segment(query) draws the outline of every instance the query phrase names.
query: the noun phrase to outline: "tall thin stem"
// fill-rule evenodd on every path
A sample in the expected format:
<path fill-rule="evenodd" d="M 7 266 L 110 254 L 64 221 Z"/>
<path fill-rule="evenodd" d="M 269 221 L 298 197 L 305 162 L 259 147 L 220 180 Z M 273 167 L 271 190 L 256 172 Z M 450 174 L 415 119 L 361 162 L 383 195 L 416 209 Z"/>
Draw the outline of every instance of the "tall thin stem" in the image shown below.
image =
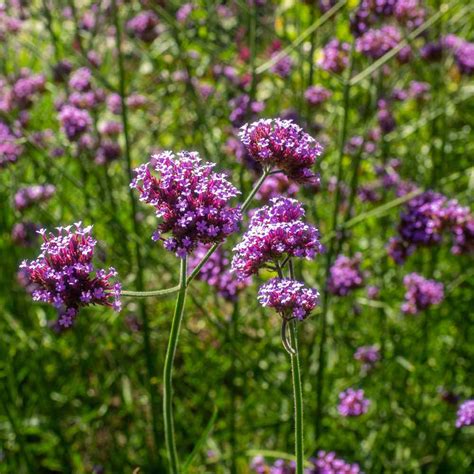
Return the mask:
<path fill-rule="evenodd" d="M 178 342 L 181 323 L 183 318 L 187 286 L 186 276 L 187 270 L 187 262 L 186 257 L 181 259 L 180 270 L 180 288 L 176 302 L 174 314 L 166 353 L 163 378 L 164 389 L 163 400 L 163 409 L 166 447 L 168 455 L 169 469 L 172 474 L 179 474 L 179 463 L 174 433 L 173 409 L 172 404 L 172 370 Z"/>
<path fill-rule="evenodd" d="M 297 335 L 297 321 L 292 321 L 290 324 L 290 334 L 292 346 L 294 350 L 294 354 L 290 354 L 292 373 L 293 393 L 294 397 L 295 437 L 296 474 L 303 474 L 304 470 L 304 439 L 303 435 L 304 431 L 303 418 L 303 400 L 298 346 Z"/>

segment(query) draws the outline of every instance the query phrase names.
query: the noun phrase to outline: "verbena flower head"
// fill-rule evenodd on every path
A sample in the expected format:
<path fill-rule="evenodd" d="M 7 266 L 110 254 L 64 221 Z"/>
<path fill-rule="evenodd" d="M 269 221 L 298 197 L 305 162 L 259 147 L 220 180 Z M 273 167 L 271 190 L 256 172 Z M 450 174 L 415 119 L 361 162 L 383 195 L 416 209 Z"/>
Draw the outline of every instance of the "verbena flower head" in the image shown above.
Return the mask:
<path fill-rule="evenodd" d="M 299 185 L 291 181 L 285 175 L 281 174 L 277 174 L 268 176 L 262 184 L 257 193 L 256 198 L 260 200 L 265 202 L 282 195 L 286 196 L 291 197 L 295 196 L 299 189 Z"/>
<path fill-rule="evenodd" d="M 141 166 L 135 170 L 136 176 L 130 186 L 140 192 L 140 200 L 156 208 L 156 216 L 162 220 L 153 236 L 153 240 L 163 240 L 166 249 L 175 253 L 178 257 L 183 257 L 192 252 L 198 244 L 217 243 L 222 241 L 229 235 L 237 230 L 241 217 L 240 208 L 229 208 L 228 201 L 240 192 L 229 182 L 224 174 L 213 172 L 214 163 L 202 162 L 197 152 L 181 152 L 176 155 L 169 150 L 158 155 L 152 156 L 152 161 Z M 166 238 L 161 236 L 169 232 L 172 237 Z M 155 177 L 150 170 L 156 171 L 160 176 Z"/>
<path fill-rule="evenodd" d="M 92 125 L 92 119 L 88 112 L 70 105 L 65 105 L 61 110 L 59 114 L 59 118 L 64 132 L 70 141 L 75 141 L 81 137 L 85 132 L 89 131 Z"/>
<path fill-rule="evenodd" d="M 319 292 L 315 289 L 306 287 L 302 282 L 287 278 L 273 278 L 261 286 L 258 293 L 258 301 L 262 306 L 273 308 L 285 319 L 290 319 L 294 318 L 301 320 L 306 319 L 318 304 L 319 300 Z"/>
<path fill-rule="evenodd" d="M 332 92 L 324 87 L 322 86 L 310 86 L 305 92 L 304 96 L 309 105 L 313 106 L 317 106 L 321 104 L 327 100 L 332 96 Z"/>
<path fill-rule="evenodd" d="M 0 169 L 1 169 L 17 161 L 23 152 L 23 147 L 18 143 L 18 139 L 15 135 L 6 124 L 0 121 Z"/>
<path fill-rule="evenodd" d="M 264 119 L 245 125 L 240 129 L 239 137 L 248 150 L 251 157 L 266 167 L 274 167 L 282 170 L 289 178 L 302 183 L 318 183 L 319 177 L 310 170 L 315 163 L 317 158 L 322 154 L 323 148 L 316 140 L 306 133 L 297 125 L 290 120 L 284 120 L 278 119 Z"/>
<path fill-rule="evenodd" d="M 76 91 L 81 92 L 85 92 L 90 90 L 91 86 L 92 74 L 90 70 L 85 67 L 80 68 L 72 74 L 69 80 L 69 86 Z"/>
<path fill-rule="evenodd" d="M 91 235 L 91 227 L 84 227 L 80 222 L 71 226 L 58 228 L 57 235 L 47 232 L 43 228 L 40 233 L 44 241 L 41 247 L 41 253 L 37 259 L 32 261 L 24 261 L 19 268 L 25 271 L 30 284 L 34 285 L 32 296 L 34 300 L 50 303 L 58 310 L 58 318 L 56 322 L 56 329 L 61 330 L 72 326 L 80 308 L 91 305 L 99 305 L 110 306 L 119 311 L 121 307 L 120 300 L 120 284 L 113 279 L 118 275 L 111 266 L 107 271 L 102 269 L 96 269 L 92 262 L 96 242 Z"/>
<path fill-rule="evenodd" d="M 363 363 L 363 368 L 369 369 L 373 367 L 381 358 L 380 351 L 377 346 L 360 346 L 356 351 L 353 358 Z"/>
<path fill-rule="evenodd" d="M 158 18 L 154 12 L 150 10 L 148 10 L 140 13 L 136 16 L 127 22 L 127 29 L 131 35 L 135 36 L 141 40 L 145 42 L 150 43 L 157 37 L 159 33 L 157 28 L 158 22 Z"/>
<path fill-rule="evenodd" d="M 474 74 L 474 43 L 470 42 L 464 41 L 456 51 L 455 54 L 455 58 L 458 66 L 461 73 L 469 76 Z"/>
<path fill-rule="evenodd" d="M 36 203 L 46 201 L 52 197 L 55 193 L 56 189 L 54 185 L 50 184 L 44 185 L 34 185 L 22 188 L 18 190 L 14 197 L 14 204 L 15 208 L 19 211 L 23 211 Z"/>
<path fill-rule="evenodd" d="M 469 426 L 474 425 L 474 400 L 468 400 L 463 403 L 460 406 L 457 413 L 456 428 L 460 428 L 464 426 Z"/>
<path fill-rule="evenodd" d="M 367 412 L 371 401 L 364 397 L 364 390 L 360 389 L 355 390 L 351 388 L 339 393 L 339 401 L 338 410 L 341 415 L 345 417 L 352 417 L 359 416 Z"/>
<path fill-rule="evenodd" d="M 443 284 L 434 280 L 427 279 L 416 273 L 412 273 L 405 276 L 403 282 L 407 290 L 405 296 L 405 301 L 402 306 L 403 313 L 415 315 L 433 305 L 441 303 L 444 298 L 444 288 Z"/>
<path fill-rule="evenodd" d="M 218 294 L 228 301 L 236 301 L 240 291 L 250 284 L 251 279 L 238 280 L 235 274 L 230 271 L 230 261 L 222 249 L 218 248 L 204 265 L 199 273 L 198 278 L 216 289 Z M 198 265 L 209 249 L 208 246 L 200 245 L 193 254 L 189 262 L 188 267 L 190 273 Z"/>
<path fill-rule="evenodd" d="M 340 296 L 345 296 L 354 290 L 363 286 L 363 275 L 360 269 L 361 258 L 361 254 L 357 254 L 351 258 L 343 255 L 339 255 L 330 269 L 330 274 L 328 282 L 328 288 L 331 293 Z"/>
<path fill-rule="evenodd" d="M 350 47 L 349 43 L 341 42 L 337 39 L 333 39 L 323 48 L 322 55 L 317 64 L 324 70 L 338 74 L 342 73 L 345 70 L 349 63 L 349 55 Z"/>
<path fill-rule="evenodd" d="M 309 470 L 309 474 L 362 474 L 360 467 L 356 463 L 350 464 L 342 459 L 336 457 L 336 453 L 332 452 L 319 451 L 316 458 L 311 460 L 315 468 Z"/>
<path fill-rule="evenodd" d="M 234 255 L 232 262 L 232 270 L 237 273 L 239 278 L 246 278 L 257 272 L 261 267 L 285 257 L 292 257 L 312 259 L 318 254 L 322 252 L 323 248 L 319 240 L 319 231 L 313 226 L 302 222 L 304 211 L 302 204 L 293 199 L 281 197 L 271 199 L 270 204 L 256 211 L 252 217 L 248 230 L 244 235 L 241 242 L 233 249 Z"/>
<path fill-rule="evenodd" d="M 356 44 L 356 50 L 364 55 L 373 59 L 378 59 L 396 46 L 402 40 L 400 31 L 395 27 L 391 25 L 386 25 L 379 29 L 370 29 L 357 39 Z"/>

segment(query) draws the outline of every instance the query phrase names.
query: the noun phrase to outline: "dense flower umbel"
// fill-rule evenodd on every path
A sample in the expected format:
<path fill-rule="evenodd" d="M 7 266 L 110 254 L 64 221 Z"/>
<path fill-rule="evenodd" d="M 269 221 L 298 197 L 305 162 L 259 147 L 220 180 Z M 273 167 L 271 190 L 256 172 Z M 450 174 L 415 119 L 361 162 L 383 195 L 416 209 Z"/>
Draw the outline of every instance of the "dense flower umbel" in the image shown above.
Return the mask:
<path fill-rule="evenodd" d="M 156 208 L 156 216 L 162 220 L 153 236 L 153 240 L 163 240 L 166 249 L 175 252 L 177 256 L 183 257 L 193 251 L 199 243 L 219 243 L 236 230 L 241 217 L 240 209 L 228 207 L 228 201 L 240 192 L 227 180 L 225 175 L 213 172 L 214 163 L 203 163 L 197 152 L 181 152 L 176 155 L 169 151 L 154 155 L 151 162 L 144 164 L 135 170 L 136 176 L 130 186 L 140 191 L 140 200 Z M 157 177 L 152 175 L 150 167 L 161 175 Z M 161 236 L 170 232 L 173 236 L 165 239 Z"/>
<path fill-rule="evenodd" d="M 243 289 L 250 284 L 250 279 L 238 280 L 235 275 L 230 270 L 230 261 L 222 249 L 218 248 L 212 255 L 202 268 L 198 276 L 199 279 L 206 282 L 215 288 L 220 296 L 229 301 L 233 301 L 237 300 L 238 293 Z M 189 273 L 198 265 L 209 249 L 207 246 L 200 245 L 193 254 L 189 262 L 188 267 Z"/>
<path fill-rule="evenodd" d="M 431 306 L 442 302 L 444 298 L 444 288 L 443 284 L 436 281 L 427 279 L 416 273 L 412 273 L 405 276 L 403 282 L 407 290 L 405 296 L 405 301 L 402 306 L 403 313 L 415 315 Z"/>
<path fill-rule="evenodd" d="M 469 426 L 474 425 L 474 400 L 468 400 L 463 403 L 460 406 L 457 413 L 456 428 L 460 428 L 464 426 Z"/>
<path fill-rule="evenodd" d="M 346 417 L 359 416 L 367 412 L 371 401 L 364 397 L 364 390 L 360 389 L 355 390 L 350 388 L 340 393 L 339 396 L 340 401 L 338 406 L 338 410 L 341 415 Z"/>
<path fill-rule="evenodd" d="M 351 258 L 343 255 L 339 255 L 330 270 L 330 274 L 328 282 L 329 291 L 334 294 L 340 296 L 345 296 L 353 290 L 363 286 L 363 275 L 360 269 L 361 258 L 361 254 L 357 254 Z"/>
<path fill-rule="evenodd" d="M 320 180 L 311 170 L 317 159 L 322 153 L 323 149 L 319 143 L 290 120 L 284 120 L 278 119 L 264 119 L 245 125 L 240 129 L 239 136 L 252 158 L 266 167 L 274 167 L 282 170 L 290 178 L 298 182 L 316 183 Z"/>
<path fill-rule="evenodd" d="M 58 309 L 58 318 L 56 322 L 56 328 L 60 330 L 72 326 L 80 308 L 91 305 L 102 305 L 114 307 L 115 310 L 120 311 L 120 284 L 112 282 L 117 273 L 111 266 L 107 271 L 102 269 L 96 269 L 92 262 L 96 242 L 91 235 L 91 226 L 83 228 L 80 222 L 71 226 L 58 228 L 57 235 L 47 233 L 43 228 L 40 232 L 44 241 L 41 247 L 41 253 L 35 261 L 24 261 L 19 267 L 26 272 L 30 284 L 34 285 L 32 296 L 34 300 L 50 303 Z"/>
<path fill-rule="evenodd" d="M 285 257 L 292 257 L 312 259 L 318 254 L 322 252 L 322 246 L 319 240 L 319 232 L 315 227 L 303 222 L 304 210 L 302 204 L 293 199 L 281 197 L 271 199 L 270 204 L 256 211 L 251 220 L 248 231 L 244 235 L 241 242 L 233 249 L 234 255 L 232 262 L 232 268 L 237 274 L 239 278 L 246 278 L 257 272 L 262 266 Z"/>
<path fill-rule="evenodd" d="M 284 319 L 290 319 L 294 318 L 302 320 L 309 316 L 319 302 L 319 292 L 315 289 L 305 287 L 304 283 L 292 279 L 284 278 L 273 278 L 261 286 L 258 293 L 258 301 L 262 306 L 274 308 Z"/>
<path fill-rule="evenodd" d="M 314 465 L 314 469 L 310 469 L 308 473 L 315 474 L 363 474 L 358 464 L 350 464 L 342 459 L 337 458 L 334 452 L 319 451 L 317 457 L 317 458 L 310 460 Z"/>

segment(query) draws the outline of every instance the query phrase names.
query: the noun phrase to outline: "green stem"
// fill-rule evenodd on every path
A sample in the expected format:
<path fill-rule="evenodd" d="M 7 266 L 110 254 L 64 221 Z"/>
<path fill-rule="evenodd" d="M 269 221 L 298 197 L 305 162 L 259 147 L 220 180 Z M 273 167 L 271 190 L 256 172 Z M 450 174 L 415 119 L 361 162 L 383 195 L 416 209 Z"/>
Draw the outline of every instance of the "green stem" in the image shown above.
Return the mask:
<path fill-rule="evenodd" d="M 180 288 L 177 299 L 166 353 L 163 377 L 164 390 L 163 401 L 163 410 L 165 430 L 166 449 L 168 453 L 169 469 L 172 474 L 179 474 L 179 463 L 174 434 L 174 429 L 172 399 L 172 369 L 177 347 L 181 323 L 183 318 L 186 295 L 187 285 L 186 275 L 187 271 L 187 262 L 186 257 L 181 259 L 180 272 Z"/>
<path fill-rule="evenodd" d="M 303 401 L 298 346 L 296 321 L 292 321 L 290 324 L 290 336 L 295 354 L 290 355 L 292 371 L 292 376 L 294 400 L 295 420 L 295 445 L 296 467 L 296 474 L 303 474 L 304 470 L 304 463 L 303 414 Z"/>
<path fill-rule="evenodd" d="M 139 291 L 123 290 L 121 292 L 121 296 L 130 297 L 135 297 L 142 298 L 172 294 L 177 292 L 180 290 L 180 286 L 177 286 L 169 288 L 160 290 L 143 291 Z"/>

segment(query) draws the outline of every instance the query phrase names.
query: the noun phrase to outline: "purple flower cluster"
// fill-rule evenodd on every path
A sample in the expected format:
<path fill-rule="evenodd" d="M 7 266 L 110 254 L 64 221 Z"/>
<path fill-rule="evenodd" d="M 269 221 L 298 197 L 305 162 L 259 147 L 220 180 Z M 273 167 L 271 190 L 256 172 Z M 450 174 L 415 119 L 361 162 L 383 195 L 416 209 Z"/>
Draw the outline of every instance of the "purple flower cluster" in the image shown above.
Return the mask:
<path fill-rule="evenodd" d="M 457 413 L 456 428 L 460 428 L 464 426 L 470 426 L 474 425 L 474 399 L 472 400 L 468 400 L 462 403 L 459 408 Z"/>
<path fill-rule="evenodd" d="M 345 42 L 341 42 L 337 39 L 333 39 L 323 48 L 322 55 L 318 62 L 318 64 L 323 70 L 339 74 L 345 70 L 349 63 L 349 58 L 350 44 Z"/>
<path fill-rule="evenodd" d="M 263 119 L 253 123 L 244 125 L 240 130 L 239 137 L 248 150 L 251 157 L 265 167 L 275 167 L 282 170 L 289 178 L 302 183 L 316 183 L 320 180 L 311 170 L 317 159 L 322 153 L 323 148 L 316 140 L 306 133 L 297 125 L 291 121 L 278 119 Z"/>
<path fill-rule="evenodd" d="M 293 61 L 290 56 L 286 55 L 279 59 L 277 61 L 271 68 L 272 72 L 283 78 L 287 78 L 291 73 L 293 66 Z M 280 52 L 275 52 L 273 57 L 277 56 Z"/>
<path fill-rule="evenodd" d="M 230 261 L 223 250 L 219 247 L 211 256 L 202 268 L 198 276 L 198 278 L 216 289 L 217 293 L 225 299 L 229 301 L 236 301 L 239 292 L 250 284 L 251 279 L 246 279 L 240 280 L 236 278 L 235 274 L 230 271 Z M 199 263 L 206 254 L 209 248 L 200 244 L 196 249 L 191 258 L 188 265 L 188 270 L 191 272 Z"/>
<path fill-rule="evenodd" d="M 235 127 L 242 125 L 248 115 L 254 116 L 260 114 L 264 110 L 265 106 L 264 102 L 255 101 L 251 101 L 249 95 L 245 94 L 242 94 L 229 101 L 229 104 L 232 109 L 229 118 L 232 123 Z"/>
<path fill-rule="evenodd" d="M 58 318 L 55 325 L 57 330 L 63 330 L 72 326 L 80 308 L 91 305 L 99 305 L 110 306 L 119 311 L 121 307 L 120 300 L 121 284 L 112 282 L 117 273 L 111 266 L 107 271 L 95 268 L 92 262 L 96 242 L 91 235 L 91 227 L 83 228 L 80 222 L 71 226 L 58 228 L 58 234 L 47 234 L 45 229 L 40 231 L 44 241 L 41 247 L 41 253 L 37 259 L 32 261 L 23 261 L 20 268 L 25 271 L 30 285 L 34 285 L 32 296 L 34 300 L 50 303 L 58 310 Z"/>
<path fill-rule="evenodd" d="M 367 370 L 371 369 L 381 358 L 380 351 L 377 346 L 360 346 L 356 351 L 353 358 L 363 363 L 363 367 Z"/>
<path fill-rule="evenodd" d="M 316 457 L 309 460 L 311 466 L 305 470 L 305 474 L 363 474 L 360 468 L 357 464 L 350 464 L 342 459 L 336 457 L 334 452 L 319 451 Z M 288 461 L 281 459 L 277 459 L 271 466 L 266 463 L 263 456 L 257 456 L 252 460 L 250 468 L 257 474 L 295 474 L 296 468 L 294 461 Z"/>
<path fill-rule="evenodd" d="M 364 397 L 364 390 L 360 389 L 355 390 L 351 388 L 339 393 L 339 400 L 338 411 L 342 416 L 347 417 L 356 417 L 361 415 L 367 412 L 371 401 Z"/>
<path fill-rule="evenodd" d="M 14 225 L 12 229 L 11 237 L 13 242 L 17 245 L 24 247 L 31 247 L 36 243 L 40 227 L 36 224 L 29 221 L 19 222 Z"/>
<path fill-rule="evenodd" d="M 90 130 L 92 123 L 91 115 L 86 110 L 82 110 L 71 105 L 65 105 L 61 110 L 59 114 L 59 118 L 64 132 L 70 141 L 76 141 L 85 133 Z"/>
<path fill-rule="evenodd" d="M 340 254 L 336 259 L 330 270 L 330 275 L 328 281 L 328 288 L 331 293 L 340 296 L 346 296 L 352 291 L 363 286 L 363 275 L 360 269 L 361 258 L 360 253 L 351 258 Z"/>
<path fill-rule="evenodd" d="M 147 43 L 152 43 L 159 33 L 157 28 L 158 24 L 158 18 L 156 14 L 151 10 L 147 10 L 140 13 L 136 16 L 127 22 L 127 29 L 130 34 L 134 36 Z"/>
<path fill-rule="evenodd" d="M 401 215 L 400 222 L 398 226 L 398 236 L 391 239 L 388 245 L 388 253 L 397 264 L 401 264 L 415 251 L 417 247 L 438 245 L 442 240 L 443 231 L 448 230 L 453 236 L 453 245 L 451 251 L 455 254 L 468 253 L 474 251 L 474 217 L 469 208 L 461 206 L 456 200 L 448 200 L 444 195 L 431 191 L 427 191 L 409 200 L 404 211 Z"/>
<path fill-rule="evenodd" d="M 377 59 L 381 57 L 397 45 L 401 40 L 401 34 L 398 28 L 392 25 L 386 25 L 378 29 L 370 29 L 360 36 L 356 41 L 356 50 L 364 55 L 373 59 Z"/>
<path fill-rule="evenodd" d="M 315 227 L 303 222 L 304 210 L 302 204 L 293 199 L 281 197 L 272 199 L 269 205 L 257 210 L 251 219 L 248 231 L 244 235 L 241 242 L 233 249 L 234 255 L 232 262 L 232 270 L 236 272 L 239 278 L 246 278 L 257 272 L 261 267 L 285 257 L 292 257 L 312 259 L 323 249 L 319 239 L 319 232 Z"/>
<path fill-rule="evenodd" d="M 385 134 L 389 133 L 395 129 L 396 123 L 393 115 L 386 100 L 382 99 L 378 101 L 378 106 L 377 117 L 380 128 L 381 131 Z"/>
<path fill-rule="evenodd" d="M 15 135 L 6 124 L 0 121 L 0 170 L 10 164 L 14 163 L 18 160 L 21 155 L 23 151 L 23 147 L 18 143 L 17 144 L 18 139 Z"/>
<path fill-rule="evenodd" d="M 292 279 L 284 278 L 273 278 L 261 286 L 258 293 L 258 301 L 262 306 L 274 308 L 284 319 L 291 319 L 295 318 L 301 321 L 308 317 L 318 304 L 319 300 L 319 294 L 317 290 L 312 288 L 308 288 L 301 282 Z"/>
<path fill-rule="evenodd" d="M 434 280 L 427 279 L 416 273 L 410 273 L 404 277 L 403 283 L 406 288 L 405 300 L 402 306 L 402 312 L 405 314 L 415 315 L 428 308 L 433 305 L 441 303 L 444 298 L 444 285 L 441 283 Z"/>
<path fill-rule="evenodd" d="M 322 104 L 332 96 L 332 92 L 322 86 L 310 86 L 305 92 L 304 96 L 309 105 L 313 106 L 317 106 Z"/>
<path fill-rule="evenodd" d="M 454 57 L 460 72 L 467 75 L 472 75 L 474 72 L 474 43 L 465 40 L 453 34 L 447 34 L 442 40 L 442 44 L 445 48 L 454 53 Z"/>
<path fill-rule="evenodd" d="M 282 195 L 286 196 L 291 197 L 295 196 L 299 189 L 299 185 L 291 181 L 285 175 L 281 174 L 272 175 L 267 177 L 259 189 L 255 197 L 260 200 L 265 202 Z"/>
<path fill-rule="evenodd" d="M 72 74 L 69 80 L 69 86 L 74 90 L 78 92 L 85 92 L 91 89 L 91 84 L 92 74 L 90 70 L 86 67 L 82 67 L 76 71 Z"/>
<path fill-rule="evenodd" d="M 15 208 L 19 211 L 23 211 L 36 203 L 46 201 L 52 197 L 55 193 L 56 189 L 54 185 L 50 184 L 44 185 L 34 185 L 22 188 L 18 190 L 14 197 L 14 204 Z"/>
<path fill-rule="evenodd" d="M 140 200 L 155 207 L 157 217 L 162 220 L 153 236 L 153 240 L 163 240 L 166 249 L 174 252 L 181 258 L 192 252 L 199 243 L 218 243 L 237 230 L 241 217 L 240 209 L 228 207 L 228 201 L 240 192 L 227 180 L 225 175 L 212 172 L 214 164 L 202 162 L 197 152 L 181 152 L 176 155 L 167 151 L 158 155 L 154 155 L 151 162 L 142 165 L 135 170 L 136 176 L 130 186 L 140 192 Z M 160 174 L 158 178 L 152 175 L 150 167 Z M 161 238 L 164 233 L 171 233 L 172 237 L 165 239 Z"/>

